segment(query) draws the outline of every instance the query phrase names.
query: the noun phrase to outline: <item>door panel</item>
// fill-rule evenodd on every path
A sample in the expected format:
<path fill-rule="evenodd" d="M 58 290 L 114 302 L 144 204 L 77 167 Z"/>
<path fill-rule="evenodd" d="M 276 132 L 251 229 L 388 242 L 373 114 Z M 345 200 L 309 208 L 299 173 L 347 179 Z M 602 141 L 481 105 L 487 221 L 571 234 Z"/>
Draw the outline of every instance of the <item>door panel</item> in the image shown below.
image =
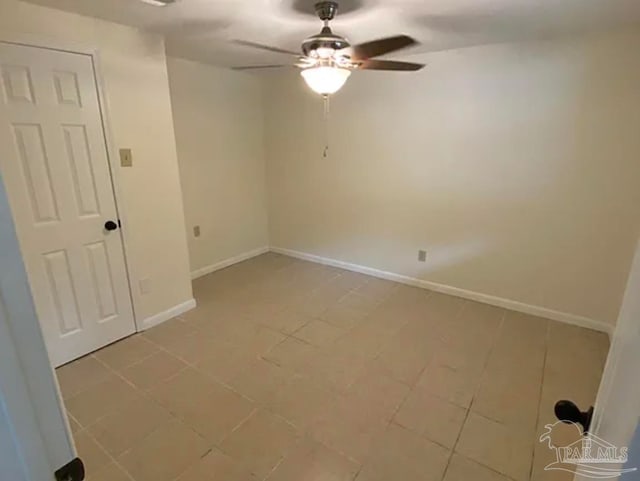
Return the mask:
<path fill-rule="evenodd" d="M 117 216 L 91 56 L 30 47 L 0 43 L 0 169 L 4 177 L 37 310 L 53 364 L 60 365 L 134 332 L 134 323 L 120 231 L 106 232 L 103 224 Z"/>

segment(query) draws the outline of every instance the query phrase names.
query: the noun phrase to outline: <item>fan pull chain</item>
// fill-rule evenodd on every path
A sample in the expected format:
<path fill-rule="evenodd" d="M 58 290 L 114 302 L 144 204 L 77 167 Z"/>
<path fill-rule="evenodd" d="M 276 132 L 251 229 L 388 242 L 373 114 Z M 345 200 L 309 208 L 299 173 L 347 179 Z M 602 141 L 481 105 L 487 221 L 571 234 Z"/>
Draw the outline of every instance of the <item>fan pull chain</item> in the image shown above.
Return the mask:
<path fill-rule="evenodd" d="M 330 103 L 328 95 L 323 95 L 324 112 L 325 140 L 325 145 L 323 153 L 323 158 L 326 158 L 328 156 L 329 146 L 329 123 Z"/>

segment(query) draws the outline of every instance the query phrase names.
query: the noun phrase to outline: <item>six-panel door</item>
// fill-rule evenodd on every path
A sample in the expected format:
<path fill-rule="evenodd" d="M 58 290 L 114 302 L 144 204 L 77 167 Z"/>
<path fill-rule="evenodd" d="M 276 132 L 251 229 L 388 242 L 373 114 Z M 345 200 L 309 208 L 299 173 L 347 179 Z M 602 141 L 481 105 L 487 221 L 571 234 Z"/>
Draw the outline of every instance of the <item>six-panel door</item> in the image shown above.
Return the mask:
<path fill-rule="evenodd" d="M 103 228 L 107 220 L 118 220 L 92 60 L 88 55 L 0 43 L 0 172 L 5 182 L 33 295 L 52 363 L 58 366 L 132 333 L 135 329 L 120 230 L 108 231 Z"/>

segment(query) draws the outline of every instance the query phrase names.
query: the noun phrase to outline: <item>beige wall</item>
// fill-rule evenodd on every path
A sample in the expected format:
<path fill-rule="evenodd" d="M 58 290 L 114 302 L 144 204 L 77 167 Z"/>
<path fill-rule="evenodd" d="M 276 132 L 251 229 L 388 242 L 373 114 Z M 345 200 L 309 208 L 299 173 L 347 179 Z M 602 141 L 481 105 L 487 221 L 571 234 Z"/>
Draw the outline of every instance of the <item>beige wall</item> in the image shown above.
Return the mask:
<path fill-rule="evenodd" d="M 323 256 L 614 324 L 620 304 L 640 224 L 640 35 L 629 33 L 561 41 L 485 46 L 415 57 L 428 63 L 427 69 L 415 74 L 356 72 L 332 101 L 330 119 L 330 158 L 322 158 L 324 131 L 321 100 L 305 87 L 298 75 L 277 74 L 266 79 L 265 108 L 271 245 Z M 417 249 L 427 249 L 427 263 L 417 263 Z"/>
<path fill-rule="evenodd" d="M 267 214 L 261 88 L 259 79 L 253 76 L 186 60 L 169 57 L 168 66 L 180 172 L 184 201 L 192 273 L 198 273 L 227 259 L 268 246 Z M 201 235 L 196 238 L 192 232 L 195 225 L 200 225 Z"/>
<path fill-rule="evenodd" d="M 98 49 L 112 140 L 116 148 L 129 147 L 133 152 L 134 166 L 130 168 L 116 168 L 115 176 L 121 195 L 120 207 L 125 215 L 124 233 L 127 249 L 127 258 L 130 269 L 136 315 L 140 321 L 192 299 L 182 202 L 163 40 L 157 36 L 142 33 L 135 29 L 12 0 L 1 0 L 0 5 L 0 39 L 22 39 L 28 43 L 38 45 L 66 45 L 73 50 L 74 46 Z M 150 293 L 142 295 L 138 285 L 140 279 L 150 279 Z"/>

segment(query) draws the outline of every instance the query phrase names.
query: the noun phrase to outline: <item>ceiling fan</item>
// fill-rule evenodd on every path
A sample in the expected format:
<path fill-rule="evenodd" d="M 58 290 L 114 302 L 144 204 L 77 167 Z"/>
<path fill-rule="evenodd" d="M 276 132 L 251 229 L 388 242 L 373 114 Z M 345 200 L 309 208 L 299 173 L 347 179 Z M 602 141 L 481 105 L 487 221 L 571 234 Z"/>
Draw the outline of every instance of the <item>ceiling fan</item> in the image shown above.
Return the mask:
<path fill-rule="evenodd" d="M 298 58 L 292 64 L 247 66 L 235 67 L 234 70 L 243 70 L 288 67 L 292 66 L 302 69 L 301 74 L 309 87 L 317 93 L 326 96 L 335 93 L 343 86 L 353 70 L 415 71 L 424 68 L 424 64 L 386 60 L 378 60 L 373 58 L 418 44 L 416 40 L 406 35 L 399 35 L 380 39 L 353 46 L 343 37 L 333 33 L 328 23 L 337 15 L 338 5 L 337 1 L 321 1 L 315 4 L 315 12 L 324 23 L 321 33 L 310 36 L 302 42 L 301 54 L 293 51 L 242 40 L 235 40 L 236 44 L 289 55 Z"/>

